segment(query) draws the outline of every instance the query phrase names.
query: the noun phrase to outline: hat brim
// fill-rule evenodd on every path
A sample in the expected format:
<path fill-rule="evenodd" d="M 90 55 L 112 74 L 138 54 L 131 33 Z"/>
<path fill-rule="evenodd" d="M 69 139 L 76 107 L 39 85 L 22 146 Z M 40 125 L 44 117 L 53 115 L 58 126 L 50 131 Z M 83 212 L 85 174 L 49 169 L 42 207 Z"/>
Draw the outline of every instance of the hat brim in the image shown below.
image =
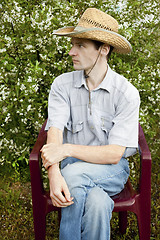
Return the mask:
<path fill-rule="evenodd" d="M 100 41 L 104 43 L 106 43 L 114 47 L 114 52 L 116 52 L 126 54 L 131 52 L 132 50 L 131 44 L 128 41 L 128 40 L 121 35 L 115 32 L 99 28 L 86 28 L 77 26 L 76 28 L 71 26 L 69 27 L 65 27 L 57 30 L 53 32 L 54 35 L 61 36 L 74 37 L 78 38 L 82 38 Z"/>

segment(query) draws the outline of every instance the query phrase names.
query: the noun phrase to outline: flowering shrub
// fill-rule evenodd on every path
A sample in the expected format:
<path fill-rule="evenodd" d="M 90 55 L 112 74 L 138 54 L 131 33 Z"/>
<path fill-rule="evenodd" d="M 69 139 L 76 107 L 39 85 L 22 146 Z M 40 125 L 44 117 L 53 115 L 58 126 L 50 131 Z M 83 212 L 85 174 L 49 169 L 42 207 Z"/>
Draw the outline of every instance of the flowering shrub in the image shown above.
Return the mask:
<path fill-rule="evenodd" d="M 106 1 L 98 0 L 87 1 L 37 0 L 28 1 L 18 0 L 11 0 L 0 3 L 0 11 L 1 15 L 0 22 L 0 84 L 1 134 L 1 155 L 0 164 L 11 164 L 15 168 L 28 162 L 29 153 L 35 142 L 39 130 L 42 124 L 47 117 L 47 103 L 50 86 L 55 77 L 64 72 L 72 70 L 72 65 L 68 53 L 70 46 L 70 38 L 53 37 L 52 32 L 56 29 L 65 26 L 74 26 L 77 20 L 87 7 L 96 7 L 110 14 L 117 19 L 120 24 L 120 32 L 131 42 L 133 49 L 132 55 L 124 55 L 113 54 L 110 60 L 110 64 L 112 68 L 129 79 L 139 90 L 141 97 L 141 103 L 140 120 L 150 144 L 154 157 L 158 156 L 158 126 L 159 100 L 160 96 L 158 92 L 159 86 L 158 80 L 159 76 L 158 53 L 159 55 L 158 28 L 158 0 L 146 1 L 148 0 L 136 1 L 127 0 L 123 1 L 110 0 Z"/>

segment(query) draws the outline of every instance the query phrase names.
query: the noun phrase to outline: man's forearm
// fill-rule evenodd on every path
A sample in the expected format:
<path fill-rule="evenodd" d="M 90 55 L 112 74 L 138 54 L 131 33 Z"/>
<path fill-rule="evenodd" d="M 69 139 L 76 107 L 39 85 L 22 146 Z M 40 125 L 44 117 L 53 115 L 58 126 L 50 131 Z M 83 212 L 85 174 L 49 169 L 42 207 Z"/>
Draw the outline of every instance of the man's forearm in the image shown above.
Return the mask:
<path fill-rule="evenodd" d="M 65 155 L 77 158 L 87 162 L 99 164 L 117 164 L 122 157 L 124 153 L 125 149 L 125 147 L 117 145 L 113 145 L 95 146 L 88 146 L 80 145 L 68 144 L 64 144 L 63 146 L 65 149 Z"/>
<path fill-rule="evenodd" d="M 67 185 L 64 178 L 62 177 L 61 172 L 59 166 L 59 162 L 58 162 L 51 164 L 48 170 L 48 175 L 50 186 L 50 196 L 52 200 L 53 205 L 59 207 L 65 207 L 69 206 L 73 204 L 73 197 L 72 199 Z M 48 132 L 47 135 L 47 145 L 53 144 L 54 145 L 59 147 L 60 150 L 63 142 L 63 132 L 57 128 L 51 127 Z M 52 148 L 53 153 L 54 152 L 54 148 Z M 43 152 L 42 150 L 42 154 L 43 156 Z"/>
<path fill-rule="evenodd" d="M 67 157 L 74 157 L 82 160 L 88 162 L 98 164 L 117 164 L 122 157 L 124 153 L 125 149 L 125 147 L 117 145 L 92 146 L 77 145 L 71 144 L 62 144 L 63 142 L 63 135 L 62 131 L 56 128 L 52 127 L 48 132 L 47 143 L 42 149 L 43 161 L 45 168 L 47 168 L 51 166 L 48 171 L 50 177 L 50 171 L 52 172 L 56 170 L 59 170 L 59 162 L 66 158 Z"/>
<path fill-rule="evenodd" d="M 58 144 L 62 144 L 63 140 L 63 135 L 62 131 L 56 128 L 52 127 L 48 130 L 47 137 L 47 144 L 52 143 Z M 56 163 L 52 165 L 48 170 L 48 176 L 50 179 L 50 174 L 51 176 L 54 171 L 60 171 L 59 168 L 59 163 Z"/>
<path fill-rule="evenodd" d="M 48 130 L 47 137 L 47 144 L 52 143 L 58 144 L 62 144 L 63 142 L 63 135 L 62 131 L 54 127 L 52 127 Z"/>

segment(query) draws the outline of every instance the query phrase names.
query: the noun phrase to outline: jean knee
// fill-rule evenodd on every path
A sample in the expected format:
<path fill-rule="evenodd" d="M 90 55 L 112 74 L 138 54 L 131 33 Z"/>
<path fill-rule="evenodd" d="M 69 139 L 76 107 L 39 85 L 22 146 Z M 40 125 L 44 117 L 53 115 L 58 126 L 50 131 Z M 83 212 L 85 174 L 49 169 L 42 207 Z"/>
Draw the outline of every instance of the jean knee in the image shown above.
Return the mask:
<path fill-rule="evenodd" d="M 95 211 L 102 212 L 106 211 L 105 210 L 110 212 L 113 211 L 114 206 L 114 202 L 109 196 L 103 189 L 98 187 L 93 187 L 88 194 L 86 201 L 86 207 L 91 209 Z"/>

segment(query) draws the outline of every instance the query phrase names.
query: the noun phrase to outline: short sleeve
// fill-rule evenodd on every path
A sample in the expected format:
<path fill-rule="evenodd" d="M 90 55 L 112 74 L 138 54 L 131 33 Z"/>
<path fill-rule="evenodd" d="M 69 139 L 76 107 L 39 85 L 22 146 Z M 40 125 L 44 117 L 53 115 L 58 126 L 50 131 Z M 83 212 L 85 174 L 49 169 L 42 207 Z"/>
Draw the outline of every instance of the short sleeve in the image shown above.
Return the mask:
<path fill-rule="evenodd" d="M 123 97 L 121 101 L 118 105 L 116 111 L 116 113 L 113 119 L 113 126 L 109 134 L 109 144 L 115 144 L 123 146 L 124 146 L 131 149 L 127 149 L 127 152 L 131 150 L 132 151 L 136 148 L 138 147 L 138 137 L 139 117 L 139 113 L 140 99 L 138 91 L 136 91 L 136 96 L 129 101 L 124 97 Z"/>
<path fill-rule="evenodd" d="M 49 92 L 48 107 L 48 119 L 45 130 L 47 130 L 51 127 L 55 127 L 63 131 L 68 121 L 70 114 L 69 95 L 68 97 L 67 90 L 62 83 L 61 85 L 60 77 L 59 77 L 55 79 L 51 87 L 50 94 Z"/>

